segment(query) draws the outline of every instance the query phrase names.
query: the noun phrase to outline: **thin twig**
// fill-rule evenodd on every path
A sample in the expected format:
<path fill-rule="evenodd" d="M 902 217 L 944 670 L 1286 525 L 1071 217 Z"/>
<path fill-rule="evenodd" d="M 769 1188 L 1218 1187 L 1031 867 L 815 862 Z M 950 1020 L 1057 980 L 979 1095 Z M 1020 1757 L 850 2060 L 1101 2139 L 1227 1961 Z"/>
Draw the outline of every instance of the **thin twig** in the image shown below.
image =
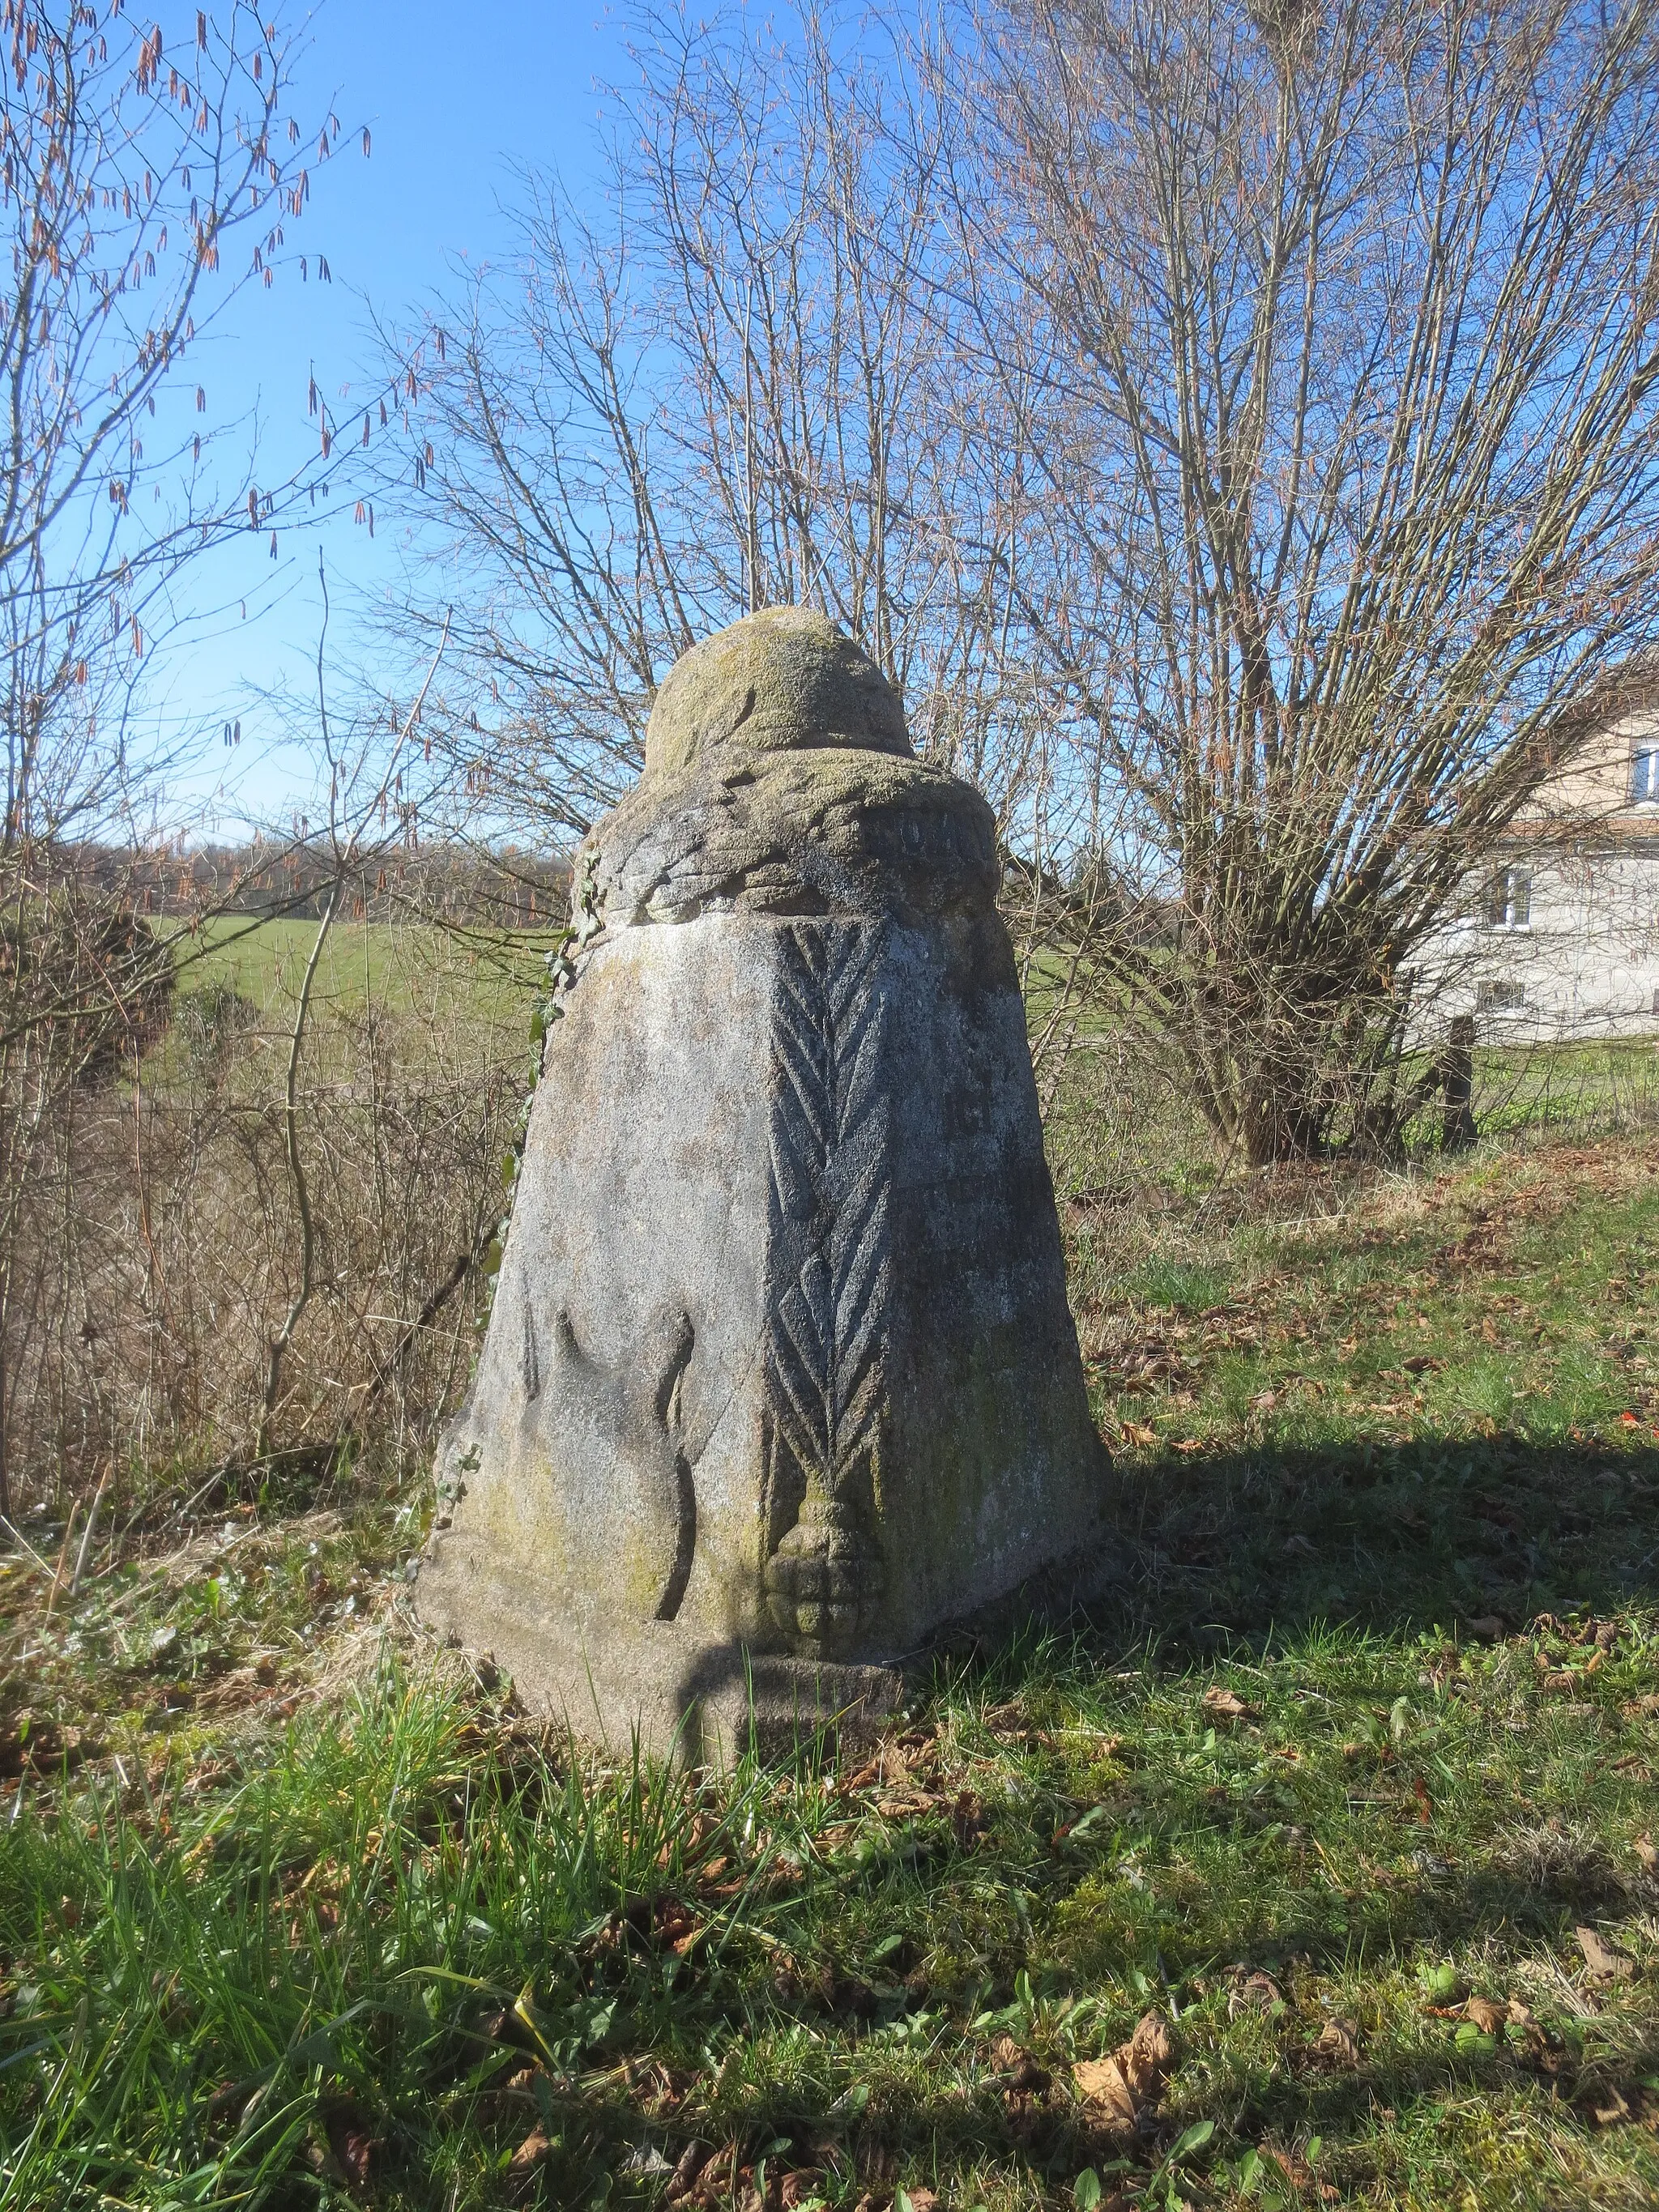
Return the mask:
<path fill-rule="evenodd" d="M 337 822 L 331 822 L 335 853 L 335 872 L 303 978 L 289 1043 L 284 1093 L 285 1152 L 301 1222 L 301 1279 L 280 1331 L 270 1341 L 265 1385 L 252 1445 L 255 1460 L 266 1456 L 270 1419 L 276 1404 L 283 1360 L 313 1291 L 315 1237 L 308 1188 L 299 1146 L 297 1103 L 298 1074 L 309 1006 L 323 950 L 337 912 L 345 879 L 355 858 L 362 829 L 390 789 L 400 754 L 417 720 L 449 637 L 451 613 L 447 610 L 442 633 L 419 692 L 392 748 L 379 786 L 343 848 L 339 842 Z M 319 550 L 319 568 L 324 602 L 317 656 L 319 719 L 325 745 L 330 751 L 325 677 L 325 650 L 329 610 L 325 565 Z M 332 811 L 334 782 L 331 776 L 331 806 Z"/>
<path fill-rule="evenodd" d="M 382 1369 L 368 1385 L 358 1421 L 378 1403 L 400 1370 L 422 1330 L 430 1327 L 441 1310 L 485 1255 L 498 1230 L 498 1222 L 492 1214 L 480 1229 L 471 1246 L 457 1255 L 448 1273 L 428 1295 L 415 1316 L 404 1325 Z"/>

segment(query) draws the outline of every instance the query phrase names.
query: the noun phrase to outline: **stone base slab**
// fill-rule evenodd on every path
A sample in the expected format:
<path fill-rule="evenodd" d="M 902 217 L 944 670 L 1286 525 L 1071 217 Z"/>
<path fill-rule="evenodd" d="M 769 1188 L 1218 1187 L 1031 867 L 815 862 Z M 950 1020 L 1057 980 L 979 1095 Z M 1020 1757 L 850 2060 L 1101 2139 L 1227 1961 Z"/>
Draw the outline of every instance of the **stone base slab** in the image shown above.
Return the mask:
<path fill-rule="evenodd" d="M 687 1766 L 728 1767 L 750 1750 L 763 1759 L 776 1759 L 822 1734 L 846 1750 L 872 1740 L 902 1702 L 905 1680 L 896 1666 L 821 1662 L 778 1652 L 756 1651 L 741 1643 L 709 1644 L 671 1622 L 641 1624 L 628 1636 L 587 1647 L 516 1577 L 465 1583 L 429 1564 L 421 1575 L 421 1615 L 435 1631 L 489 1658 L 509 1677 L 526 1706 L 562 1723 L 574 1735 L 623 1759 L 634 1751 Z"/>

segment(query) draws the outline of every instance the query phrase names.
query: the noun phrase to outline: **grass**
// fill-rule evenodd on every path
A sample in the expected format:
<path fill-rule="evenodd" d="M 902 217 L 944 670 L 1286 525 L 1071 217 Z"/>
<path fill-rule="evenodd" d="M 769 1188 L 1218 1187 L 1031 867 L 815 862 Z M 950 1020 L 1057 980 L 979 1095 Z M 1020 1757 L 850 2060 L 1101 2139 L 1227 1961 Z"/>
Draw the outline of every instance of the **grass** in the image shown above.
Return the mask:
<path fill-rule="evenodd" d="M 479 1012 L 490 1016 L 527 1009 L 531 994 L 547 985 L 543 956 L 556 937 L 546 931 L 443 931 L 429 926 L 341 921 L 331 927 L 313 994 L 319 1012 L 360 1012 L 371 1005 L 401 1012 L 424 1007 L 437 988 L 452 1013 L 457 988 L 468 990 Z M 318 930 L 316 921 L 226 915 L 205 921 L 195 931 L 180 930 L 173 941 L 181 992 L 206 995 L 231 991 L 264 1016 L 289 1022 Z"/>
<path fill-rule="evenodd" d="M 678 1778 L 573 1755 L 407 1623 L 404 1576 L 426 1509 L 341 1467 L 308 1495 L 216 1497 L 192 1534 L 165 1529 L 46 1613 L 63 1532 L 36 1525 L 5 1579 L 9 1662 L 0 1761 L 0 2206 L 655 2204 L 910 2207 L 1649 2206 L 1659 2197 L 1659 1148 L 1630 1138 L 1483 1152 L 1442 1174 L 1204 1197 L 1144 1215 L 1074 1202 L 1066 1221 L 1091 1388 L 1120 1458 L 1121 1548 L 1110 1593 L 1086 1620 L 943 1649 L 879 1755 Z"/>
<path fill-rule="evenodd" d="M 1241 1158 L 1222 1158 L 1198 1110 L 1189 1075 L 1173 1050 L 1156 1045 L 1127 1023 L 1115 1028 L 1089 1023 L 1064 1065 L 1046 1112 L 1046 1142 L 1058 1188 L 1116 1207 L 1196 1198 L 1212 1190 Z M 1557 1141 L 1650 1130 L 1659 1123 L 1659 1035 L 1638 1037 L 1482 1043 L 1474 1052 L 1473 1109 L 1487 1139 L 1528 1147 L 1547 1135 Z M 1416 1160 L 1436 1155 L 1443 1121 L 1443 1101 L 1431 1099 L 1402 1133 L 1407 1152 Z M 1398 1079 L 1408 1094 L 1428 1073 L 1436 1051 L 1427 1046 L 1409 1054 Z"/>
<path fill-rule="evenodd" d="M 1490 1133 L 1534 1133 L 1543 1127 L 1581 1130 L 1595 1121 L 1610 1125 L 1635 1117 L 1651 1121 L 1659 1092 L 1659 1040 L 1648 1036 L 1556 1044 L 1488 1045 L 1477 1053 L 1474 1108 L 1481 1128 Z"/>

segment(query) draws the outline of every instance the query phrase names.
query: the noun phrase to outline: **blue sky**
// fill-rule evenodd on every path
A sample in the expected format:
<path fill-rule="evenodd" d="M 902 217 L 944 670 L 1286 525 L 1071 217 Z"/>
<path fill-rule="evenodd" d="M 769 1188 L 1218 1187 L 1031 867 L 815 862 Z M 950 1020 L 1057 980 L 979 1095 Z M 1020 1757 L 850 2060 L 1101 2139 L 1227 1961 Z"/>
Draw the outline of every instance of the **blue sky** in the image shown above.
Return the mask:
<path fill-rule="evenodd" d="M 514 162 L 558 167 L 578 188 L 592 172 L 601 84 L 625 69 L 621 25 L 597 0 L 487 0 L 467 9 L 427 0 L 327 0 L 307 18 L 293 112 L 313 124 L 332 106 L 343 125 L 338 153 L 313 173 L 312 206 L 289 234 L 290 256 L 325 254 L 333 271 L 330 286 L 283 270 L 272 289 L 248 288 L 198 347 L 191 368 L 207 390 L 210 420 L 225 428 L 227 454 L 249 445 L 257 417 L 259 476 L 274 483 L 315 449 L 306 401 L 310 374 L 343 414 L 372 362 L 368 307 L 395 315 L 440 285 L 460 255 L 486 260 L 508 242 L 501 202 L 512 196 Z M 398 533 L 380 519 L 372 544 L 344 499 L 315 536 L 285 532 L 276 563 L 251 536 L 245 559 L 205 564 L 189 586 L 198 619 L 189 644 L 159 657 L 147 717 L 151 740 L 167 746 L 198 723 L 240 719 L 243 741 L 233 754 L 210 744 L 195 771 L 173 781 L 173 818 L 208 809 L 225 833 L 248 819 L 277 819 L 310 794 L 310 758 L 278 741 L 282 716 L 263 696 L 283 689 L 313 698 L 318 622 L 317 544 L 320 538 L 330 568 L 332 654 L 349 664 L 352 611 L 384 589 L 398 558 Z M 373 134 L 370 159 L 358 150 L 364 122 Z"/>

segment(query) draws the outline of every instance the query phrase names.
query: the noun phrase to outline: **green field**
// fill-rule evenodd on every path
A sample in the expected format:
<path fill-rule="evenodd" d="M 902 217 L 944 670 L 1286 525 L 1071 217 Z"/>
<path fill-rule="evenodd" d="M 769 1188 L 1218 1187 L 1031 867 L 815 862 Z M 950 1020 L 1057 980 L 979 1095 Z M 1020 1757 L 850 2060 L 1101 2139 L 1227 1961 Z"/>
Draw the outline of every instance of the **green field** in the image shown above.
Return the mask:
<path fill-rule="evenodd" d="M 544 953 L 556 941 L 557 933 L 441 929 L 432 925 L 338 921 L 330 929 L 313 991 L 318 1012 L 360 1013 L 371 1006 L 392 1012 L 426 1012 L 440 1003 L 493 1016 L 527 1010 L 531 995 L 545 986 Z M 231 990 L 275 1022 L 290 1018 L 319 929 L 313 921 L 221 916 L 173 938 L 179 991 L 205 994 Z"/>
<path fill-rule="evenodd" d="M 1304 1182 L 1139 1214 L 1070 1206 L 1073 1281 L 1091 1384 L 1121 1475 L 1115 1575 L 1087 1619 L 939 1651 L 878 1759 L 670 1778 L 572 1756 L 410 1627 L 404 1600 L 428 1504 L 342 1469 L 219 1499 L 184 1547 L 163 1528 L 70 1601 L 46 1598 L 62 1532 L 38 1523 L 9 1570 L 0 1909 L 0 2206 L 602 2205 L 927 2207 L 1645 2207 L 1659 2198 L 1659 1146 L 1628 1138 L 1483 1151 L 1443 1173 Z"/>

